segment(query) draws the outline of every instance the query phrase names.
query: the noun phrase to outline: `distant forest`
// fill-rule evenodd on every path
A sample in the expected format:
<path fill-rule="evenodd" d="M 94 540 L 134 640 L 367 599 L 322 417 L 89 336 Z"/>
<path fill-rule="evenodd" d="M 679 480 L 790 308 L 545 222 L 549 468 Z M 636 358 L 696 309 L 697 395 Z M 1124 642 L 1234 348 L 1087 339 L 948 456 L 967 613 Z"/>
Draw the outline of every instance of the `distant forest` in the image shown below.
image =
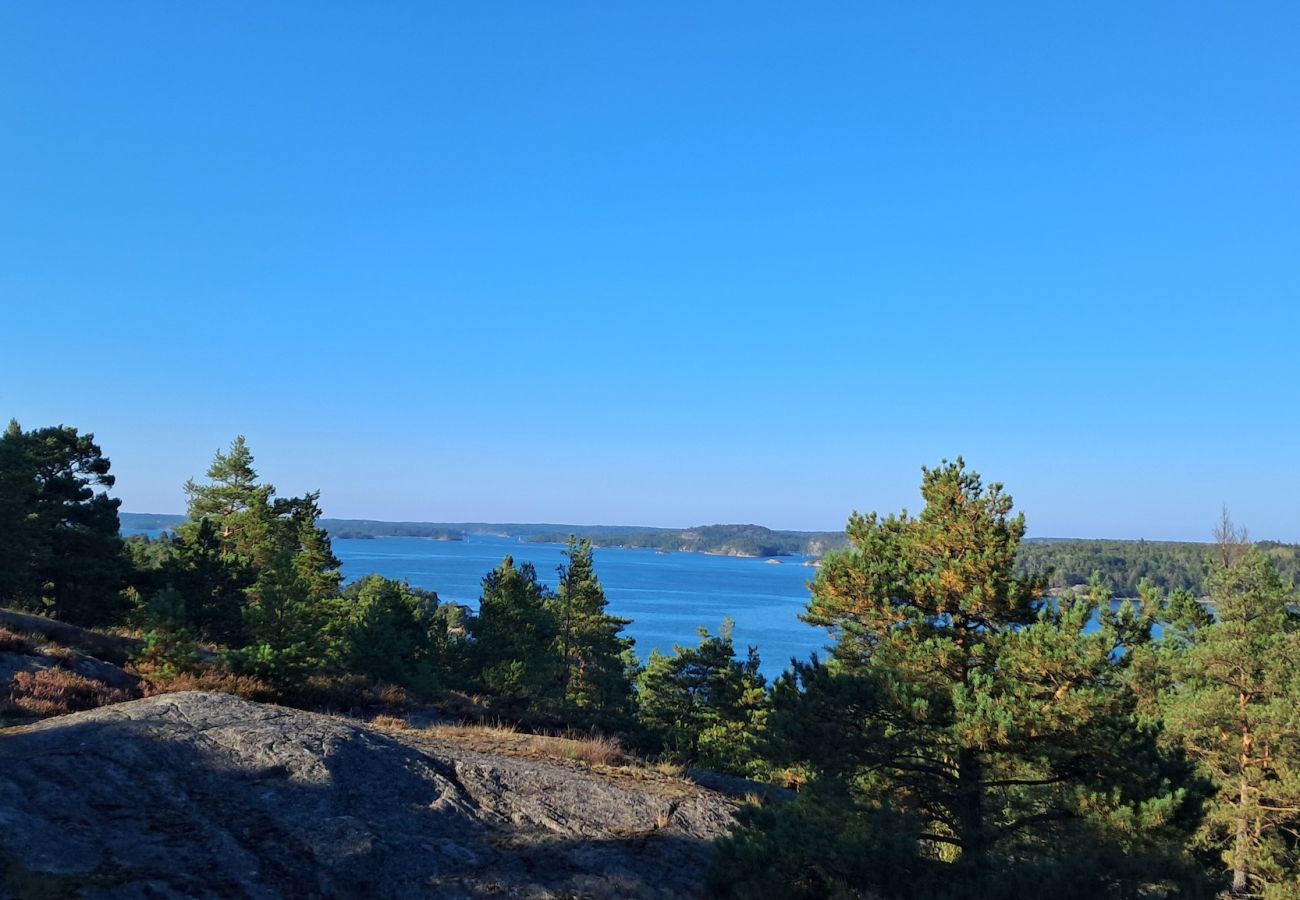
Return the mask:
<path fill-rule="evenodd" d="M 744 557 L 817 556 L 848 545 L 843 532 L 778 531 L 755 525 L 712 525 L 683 529 L 651 528 L 636 526 L 569 526 L 558 524 L 393 522 L 349 519 L 320 519 L 320 525 L 335 539 L 410 537 L 458 541 L 468 534 L 487 534 L 520 538 L 529 543 L 565 543 L 571 534 L 587 539 L 596 547 L 642 548 L 676 552 L 697 552 Z M 1135 597 L 1143 579 L 1162 589 L 1201 592 L 1213 545 L 1207 543 L 1078 539 L 1027 539 L 1018 546 L 1017 574 L 1047 574 L 1050 588 L 1064 588 L 1086 584 L 1095 572 L 1117 596 Z M 1300 545 L 1266 541 L 1258 543 L 1285 580 L 1300 584 Z M 185 520 L 183 516 L 121 513 L 123 529 L 172 529 Z"/>
<path fill-rule="evenodd" d="M 1180 589 L 1201 595 L 1215 545 L 1204 543 L 1176 542 L 1154 542 L 1138 540 L 1030 540 L 1023 541 L 1018 549 L 1017 574 L 1048 574 L 1050 587 L 1063 588 L 1087 583 L 1094 573 L 1099 574 L 1103 583 L 1119 597 L 1135 597 L 1143 579 L 1166 591 Z M 1300 546 L 1264 540 L 1256 545 L 1269 557 L 1283 579 L 1293 583 L 1300 582 Z"/>
<path fill-rule="evenodd" d="M 847 545 L 847 536 L 842 532 L 815 532 L 777 531 L 756 525 L 709 525 L 683 529 L 648 529 L 615 532 L 601 528 L 583 528 L 576 534 L 598 547 L 647 548 L 671 552 L 701 552 L 719 555 L 750 557 L 770 557 L 796 555 L 819 556 L 832 549 L 837 549 Z M 564 543 L 570 532 L 556 531 L 531 535 L 525 540 L 535 543 Z"/>

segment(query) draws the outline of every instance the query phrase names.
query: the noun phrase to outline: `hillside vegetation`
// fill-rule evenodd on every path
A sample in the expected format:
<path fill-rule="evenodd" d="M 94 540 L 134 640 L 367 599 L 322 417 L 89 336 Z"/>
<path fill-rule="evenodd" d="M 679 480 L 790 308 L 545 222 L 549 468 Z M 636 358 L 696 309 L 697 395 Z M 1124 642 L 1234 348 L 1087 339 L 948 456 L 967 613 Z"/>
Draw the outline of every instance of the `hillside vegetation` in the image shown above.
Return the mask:
<path fill-rule="evenodd" d="M 11 668 L 3 715 L 49 722 L 0 730 L 0 787 L 0 820 L 32 822 L 70 802 L 58 824 L 143 814 L 146 830 L 108 848 L 72 828 L 62 847 L 39 829 L 7 829 L 0 837 L 0 865 L 9 893 L 107 891 L 138 877 L 188 895 L 209 869 L 230 875 L 211 894 L 240 893 L 265 859 L 271 892 L 351 897 L 366 876 L 392 885 L 389 893 L 638 896 L 642 888 L 607 878 L 627 869 L 618 832 L 634 797 L 596 807 L 588 787 L 571 789 L 535 758 L 570 750 L 604 766 L 626 750 L 663 766 L 700 768 L 798 789 L 794 800 L 755 797 L 716 846 L 709 888 L 730 898 L 1045 898 L 1300 897 L 1300 627 L 1291 546 L 1249 543 L 1225 516 L 1213 545 L 1024 541 L 1027 524 L 999 483 L 987 484 L 960 459 L 922 470 L 920 513 L 851 515 L 844 548 L 824 555 L 802 617 L 833 640 L 828 655 L 799 661 L 769 685 L 754 647 L 739 655 L 729 628 L 639 662 L 622 619 L 609 613 L 590 541 L 569 535 L 554 591 L 512 555 L 484 575 L 477 611 L 441 602 L 435 592 L 373 575 L 344 586 L 315 493 L 284 498 L 258 476 L 243 438 L 216 455 L 204 481 L 187 481 L 188 515 L 169 535 L 122 540 L 110 466 L 91 436 L 63 426 L 26 432 L 13 422 L 0 439 L 0 603 L 25 613 L 1 639 L 0 662 Z M 482 733 L 477 739 L 521 762 L 510 776 L 489 773 L 476 789 L 460 763 L 424 748 L 440 736 L 412 726 L 436 715 L 508 721 L 533 732 L 583 733 L 583 743 Z M 98 679 L 99 663 L 32 619 L 132 632 L 104 645 L 127 655 L 123 688 Z M 670 846 L 638 884 L 679 896 L 681 859 L 704 859 L 715 830 L 699 829 Z M 385 711 L 381 734 L 336 728 L 329 719 L 237 704 L 211 690 L 309 708 Z M 494 841 L 534 846 L 535 830 L 464 842 L 493 816 L 542 826 L 562 838 L 513 862 Z M 769 531 L 743 526 L 729 532 L 693 531 L 704 542 L 780 552 Z M 654 832 L 634 816 L 636 848 L 659 839 L 687 800 L 654 813 Z M 205 848 L 159 872 L 160 847 Z M 1101 575 L 1083 591 L 1049 592 L 1095 572 Z M 1146 578 L 1141 603 L 1115 602 Z M 194 687 L 184 700 L 147 696 Z M 487 866 L 503 883 L 473 882 Z M 102 701 L 108 709 L 57 716 Z"/>

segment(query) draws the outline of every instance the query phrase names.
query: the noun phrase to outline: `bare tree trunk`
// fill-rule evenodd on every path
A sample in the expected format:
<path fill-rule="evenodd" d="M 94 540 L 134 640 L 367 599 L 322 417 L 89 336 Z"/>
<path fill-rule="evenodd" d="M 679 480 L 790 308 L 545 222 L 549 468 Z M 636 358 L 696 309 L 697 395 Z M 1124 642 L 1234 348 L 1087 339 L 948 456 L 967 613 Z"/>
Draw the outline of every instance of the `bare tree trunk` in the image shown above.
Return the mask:
<path fill-rule="evenodd" d="M 1242 813 L 1237 822 L 1237 828 L 1234 846 L 1234 862 L 1231 894 L 1235 896 L 1245 896 L 1248 892 L 1246 858 L 1250 842 L 1249 820 L 1245 812 L 1249 799 L 1248 779 L 1243 775 L 1240 784 L 1239 802 Z"/>
<path fill-rule="evenodd" d="M 1245 528 L 1239 528 L 1234 525 L 1226 504 L 1222 509 L 1220 522 L 1214 530 L 1214 536 L 1221 563 L 1226 568 L 1233 568 L 1241 559 L 1250 545 L 1248 533 Z"/>

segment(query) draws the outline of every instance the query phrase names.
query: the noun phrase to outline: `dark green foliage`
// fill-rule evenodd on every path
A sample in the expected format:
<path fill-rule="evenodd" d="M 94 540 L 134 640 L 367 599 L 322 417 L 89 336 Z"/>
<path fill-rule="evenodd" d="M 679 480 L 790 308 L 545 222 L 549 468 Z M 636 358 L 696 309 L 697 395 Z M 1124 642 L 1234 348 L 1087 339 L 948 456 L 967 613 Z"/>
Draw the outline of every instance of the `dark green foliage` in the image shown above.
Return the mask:
<path fill-rule="evenodd" d="M 1300 623 L 1291 586 L 1283 582 L 1265 550 L 1241 547 L 1215 563 L 1206 584 L 1214 615 L 1184 595 L 1174 595 L 1164 607 L 1165 629 L 1157 654 L 1165 681 L 1158 707 L 1168 728 L 1215 786 L 1197 842 L 1215 858 L 1219 871 L 1230 875 L 1233 893 L 1280 897 L 1300 897 Z"/>
<path fill-rule="evenodd" d="M 560 706 L 561 660 L 555 649 L 559 632 L 546 586 L 537 581 L 536 571 L 530 562 L 516 567 L 512 558 L 506 555 L 501 565 L 483 578 L 479 612 L 471 624 L 473 659 L 480 686 L 499 704 L 512 710 L 551 713 Z"/>
<path fill-rule="evenodd" d="M 907 839 L 890 844 L 910 848 L 898 866 L 935 873 L 930 895 L 998 896 L 1031 883 L 1079 858 L 1106 862 L 1080 872 L 1073 882 L 1089 896 L 1129 896 L 1180 875 L 1179 847 L 1196 813 L 1180 784 L 1187 770 L 1158 751 L 1154 733 L 1137 724 L 1135 695 L 1127 688 L 1128 648 L 1147 639 L 1151 623 L 1129 605 L 1113 612 L 1104 591 L 1047 604 L 1040 580 L 1015 577 L 1014 562 L 1025 525 L 997 484 L 987 488 L 959 462 L 926 471 L 921 491 L 927 504 L 919 516 L 852 516 L 849 550 L 828 556 L 818 575 L 806 619 L 831 629 L 837 640 L 829 664 L 802 664 L 777 687 L 772 727 L 779 760 L 804 764 L 814 779 L 849 790 L 846 802 L 870 815 L 875 829 L 885 811 L 897 817 L 888 830 Z"/>
<path fill-rule="evenodd" d="M 1047 576 L 1049 586 L 1061 588 L 1087 584 L 1095 573 L 1099 575 L 1104 585 L 1121 597 L 1136 598 L 1143 583 L 1167 592 L 1181 590 L 1201 595 L 1207 570 L 1215 555 L 1215 545 L 1207 543 L 1100 540 L 1030 540 L 1020 544 L 1017 562 L 1017 574 L 1035 574 Z M 1300 579 L 1300 546 L 1265 541 L 1258 544 L 1288 581 Z"/>
<path fill-rule="evenodd" d="M 13 420 L 0 438 L 0 602 L 33 612 L 42 612 L 86 626 L 116 621 L 128 608 L 121 591 L 127 584 L 124 549 L 119 535 L 118 508 L 121 502 L 105 492 L 115 484 L 108 461 L 90 434 L 79 434 L 75 427 L 49 427 L 26 432 Z"/>
<path fill-rule="evenodd" d="M 370 575 L 350 585 L 344 592 L 340 619 L 338 656 L 343 671 L 402 686 L 425 696 L 433 695 L 439 687 L 443 661 L 440 657 L 441 644 L 436 635 L 438 629 L 446 630 L 445 620 L 436 616 L 437 597 L 426 592 L 418 592 L 405 583 Z"/>
<path fill-rule="evenodd" d="M 630 725 L 634 706 L 633 683 L 637 666 L 632 639 L 621 635 L 630 620 L 609 615 L 603 589 L 595 573 L 591 542 L 570 536 L 566 553 L 568 564 L 559 568 L 559 584 L 549 603 L 557 630 L 556 650 L 559 655 L 561 715 L 572 724 L 596 724 L 613 728 Z"/>
<path fill-rule="evenodd" d="M 246 559 L 228 550 L 219 538 L 216 523 L 206 517 L 185 530 L 184 537 L 172 541 L 173 553 L 162 565 L 162 577 L 186 599 L 184 624 L 206 639 L 227 646 L 239 646 L 244 640 L 243 609 L 247 591 L 254 583 L 257 575 Z"/>
<path fill-rule="evenodd" d="M 756 649 L 750 646 L 746 659 L 737 661 L 731 634 L 732 622 L 726 620 L 718 637 L 700 628 L 701 642 L 695 649 L 677 646 L 669 657 L 653 651 L 638 680 L 639 719 L 653 749 L 674 760 L 734 774 L 761 776 L 767 769 L 758 752 L 768 710 L 768 699 Z"/>
<path fill-rule="evenodd" d="M 320 516 L 317 493 L 297 498 L 276 498 L 273 485 L 259 483 L 251 454 L 242 436 L 233 442 L 228 454 L 218 451 L 208 473 L 208 483 L 187 482 L 184 488 L 189 498 L 189 521 L 177 528 L 174 556 L 162 567 L 169 584 L 185 596 L 185 627 L 232 646 L 226 658 L 236 670 L 255 675 L 282 687 L 294 687 L 326 664 L 325 629 L 335 615 L 331 602 L 340 587 L 339 561 L 333 555 L 327 534 L 316 524 Z"/>
<path fill-rule="evenodd" d="M 198 668 L 199 656 L 193 632 L 179 624 L 186 620 L 185 599 L 178 591 L 169 586 L 148 595 L 136 595 L 141 599 L 134 613 L 136 623 L 142 632 L 143 646 L 135 655 L 135 661 L 146 663 L 154 675 L 164 678 L 174 677 L 181 672 Z"/>
<path fill-rule="evenodd" d="M 320 524 L 329 534 L 332 539 L 371 539 L 383 537 L 413 537 L 444 541 L 459 541 L 465 539 L 463 530 L 424 523 L 394 522 L 363 520 L 322 519 Z"/>
<path fill-rule="evenodd" d="M 851 804 L 847 786 L 823 782 L 790 801 L 777 800 L 761 806 L 747 805 L 737 812 L 737 824 L 730 836 L 719 841 L 717 861 L 710 874 L 710 885 L 716 895 L 737 900 L 863 900 L 875 896 L 901 896 L 911 885 L 934 884 L 926 875 L 933 864 L 919 858 L 905 828 L 900 828 L 897 815 Z"/>

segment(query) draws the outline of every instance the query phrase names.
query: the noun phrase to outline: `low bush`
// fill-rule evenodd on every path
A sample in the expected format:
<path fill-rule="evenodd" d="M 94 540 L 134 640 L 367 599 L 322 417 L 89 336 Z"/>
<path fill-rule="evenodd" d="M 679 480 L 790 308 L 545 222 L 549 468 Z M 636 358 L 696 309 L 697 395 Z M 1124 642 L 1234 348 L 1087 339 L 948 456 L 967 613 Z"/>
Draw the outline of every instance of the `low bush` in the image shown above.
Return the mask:
<path fill-rule="evenodd" d="M 193 671 L 172 671 L 164 667 L 154 667 L 144 662 L 136 665 L 136 670 L 142 677 L 143 694 L 149 696 L 188 691 L 204 691 L 224 693 L 259 702 L 274 702 L 278 697 L 271 686 L 252 676 L 235 674 L 210 668 Z"/>
<path fill-rule="evenodd" d="M 4 627 L 0 626 L 0 652 L 21 653 L 30 653 L 34 651 L 36 645 L 30 636 L 19 633 Z"/>
<path fill-rule="evenodd" d="M 0 712 L 30 716 L 54 716 L 132 700 L 130 693 L 58 667 L 16 674 L 11 681 L 6 699 L 0 705 Z"/>
<path fill-rule="evenodd" d="M 390 712 L 403 712 L 412 706 L 410 695 L 400 686 L 375 681 L 361 675 L 343 675 L 339 676 L 313 676 L 308 678 L 300 689 L 293 692 L 291 696 L 283 697 L 283 702 L 304 708 L 316 708 L 349 713 L 372 710 L 384 710 Z"/>

